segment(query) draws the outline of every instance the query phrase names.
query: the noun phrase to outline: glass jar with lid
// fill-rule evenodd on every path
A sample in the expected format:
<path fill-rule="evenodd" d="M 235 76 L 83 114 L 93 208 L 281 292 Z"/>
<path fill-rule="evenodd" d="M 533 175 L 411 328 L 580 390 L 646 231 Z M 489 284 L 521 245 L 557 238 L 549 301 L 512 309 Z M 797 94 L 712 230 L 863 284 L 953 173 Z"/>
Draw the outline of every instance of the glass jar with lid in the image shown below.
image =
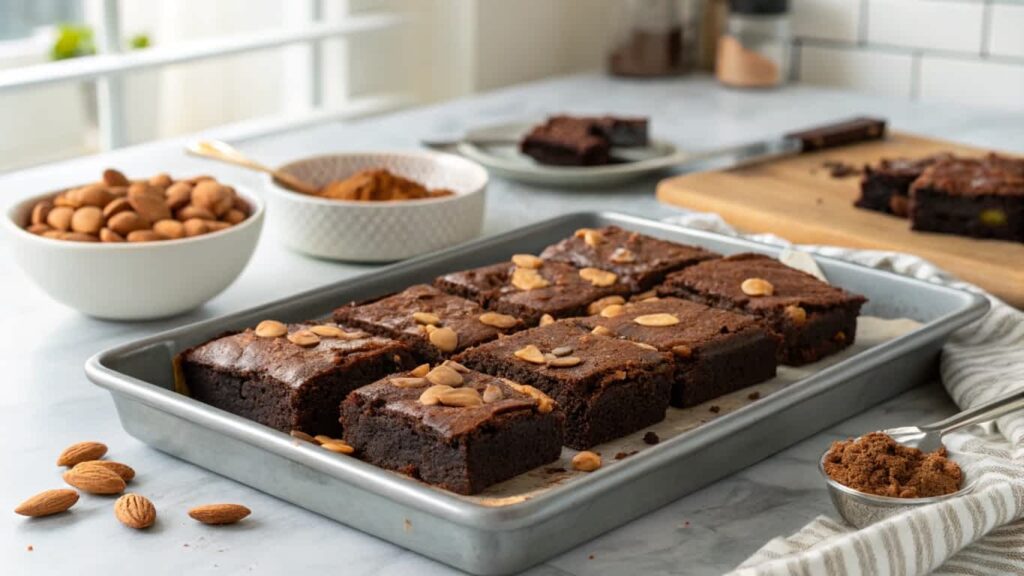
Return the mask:
<path fill-rule="evenodd" d="M 758 88 L 778 86 L 786 82 L 789 72 L 792 36 L 788 0 L 730 0 L 728 17 L 725 30 L 718 42 L 716 65 L 716 76 L 721 83 L 731 86 L 746 88 Z"/>

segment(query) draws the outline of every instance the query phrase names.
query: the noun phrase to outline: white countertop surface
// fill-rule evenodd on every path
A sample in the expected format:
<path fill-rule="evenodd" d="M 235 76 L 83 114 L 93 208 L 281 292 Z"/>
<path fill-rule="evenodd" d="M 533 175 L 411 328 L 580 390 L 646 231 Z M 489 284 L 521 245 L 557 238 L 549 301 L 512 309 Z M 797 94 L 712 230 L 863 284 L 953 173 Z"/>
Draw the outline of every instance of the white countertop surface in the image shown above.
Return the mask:
<path fill-rule="evenodd" d="M 233 285 L 201 309 L 175 319 L 138 323 L 110 323 L 85 317 L 52 301 L 19 272 L 5 241 L 0 253 L 0 368 L 4 390 L 0 397 L 0 509 L 0 565 L 4 574 L 147 574 L 448 574 L 452 569 L 156 451 L 125 434 L 109 395 L 85 379 L 82 363 L 100 349 L 181 324 L 230 312 L 369 271 L 374 268 L 315 260 L 286 251 L 267 228 L 248 267 Z M 243 150 L 272 165 L 303 156 L 342 150 L 415 148 L 420 137 L 498 121 L 529 119 L 558 111 L 632 113 L 652 116 L 654 134 L 696 151 L 758 138 L 858 113 L 889 117 L 893 128 L 1024 153 L 1024 116 L 1004 112 L 920 104 L 799 86 L 766 93 L 726 90 L 705 79 L 638 82 L 616 81 L 588 74 L 517 87 L 462 100 L 358 121 L 326 124 L 238 143 Z M 714 574 L 729 570 L 772 537 L 794 531 L 816 515 L 833 513 L 814 461 L 832 440 L 886 427 L 941 418 L 955 410 L 940 385 L 922 386 L 533 569 L 530 574 Z M 151 497 L 160 515 L 157 525 L 147 532 L 132 531 L 115 522 L 110 499 L 84 496 L 72 513 L 39 521 L 26 520 L 9 511 L 38 490 L 63 486 L 54 459 L 67 444 L 88 439 L 102 440 L 112 448 L 109 457 L 131 464 L 140 474 L 130 488 Z M 0 176 L 1 202 L 93 179 L 108 165 L 133 175 L 213 173 L 224 180 L 259 187 L 259 179 L 250 173 L 184 155 L 180 139 Z M 608 208 L 655 218 L 671 215 L 674 209 L 657 203 L 652 192 L 660 175 L 606 191 L 562 191 L 493 180 L 489 188 L 485 234 L 493 234 L 559 213 Z M 193 504 L 221 501 L 245 503 L 253 516 L 237 526 L 211 530 L 189 519 L 184 512 Z"/>

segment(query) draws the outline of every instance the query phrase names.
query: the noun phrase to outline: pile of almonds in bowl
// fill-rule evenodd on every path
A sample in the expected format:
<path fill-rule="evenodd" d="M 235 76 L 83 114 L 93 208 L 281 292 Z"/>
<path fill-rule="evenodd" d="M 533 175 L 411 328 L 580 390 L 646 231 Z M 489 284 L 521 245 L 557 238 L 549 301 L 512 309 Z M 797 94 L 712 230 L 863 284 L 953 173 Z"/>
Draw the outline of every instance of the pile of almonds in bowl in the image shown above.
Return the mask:
<path fill-rule="evenodd" d="M 99 182 L 63 191 L 51 199 L 40 200 L 33 206 L 25 229 L 34 234 L 61 240 L 87 242 L 146 242 L 170 240 L 197 236 L 226 229 L 245 220 L 251 213 L 251 206 L 230 187 L 220 183 L 211 176 L 201 176 L 174 181 L 168 174 L 161 173 L 144 180 L 129 180 L 122 172 L 107 168 Z"/>

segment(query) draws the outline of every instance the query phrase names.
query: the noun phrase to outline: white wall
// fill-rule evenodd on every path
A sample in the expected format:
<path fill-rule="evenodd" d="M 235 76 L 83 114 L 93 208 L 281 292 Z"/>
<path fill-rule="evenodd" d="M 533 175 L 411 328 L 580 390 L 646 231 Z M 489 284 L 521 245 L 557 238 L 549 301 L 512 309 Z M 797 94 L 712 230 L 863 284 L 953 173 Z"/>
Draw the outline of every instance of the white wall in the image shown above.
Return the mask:
<path fill-rule="evenodd" d="M 1019 0 L 794 0 L 794 30 L 797 37 L 794 77 L 803 82 L 848 88 L 924 101 L 949 102 L 1024 111 L 1024 4 Z"/>

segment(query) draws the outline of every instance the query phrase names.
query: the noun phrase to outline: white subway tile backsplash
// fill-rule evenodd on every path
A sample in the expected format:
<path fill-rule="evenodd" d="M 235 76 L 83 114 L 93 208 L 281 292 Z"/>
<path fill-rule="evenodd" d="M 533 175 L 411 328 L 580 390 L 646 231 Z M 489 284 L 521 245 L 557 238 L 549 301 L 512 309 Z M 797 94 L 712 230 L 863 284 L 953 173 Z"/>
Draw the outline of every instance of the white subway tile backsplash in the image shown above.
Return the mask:
<path fill-rule="evenodd" d="M 893 96 L 910 97 L 911 92 L 913 57 L 908 54 L 899 54 L 875 51 L 869 49 L 841 48 L 801 45 L 799 56 L 799 81 L 813 84 L 844 88 L 873 93 Z"/>
<path fill-rule="evenodd" d="M 1024 4 L 992 4 L 991 9 L 991 15 L 989 49 L 989 53 L 993 55 L 1024 57 Z"/>
<path fill-rule="evenodd" d="M 867 40 L 869 44 L 878 44 L 925 49 L 954 51 L 977 54 L 981 53 L 984 11 L 983 2 L 969 1 L 896 0 L 868 0 Z"/>
<path fill-rule="evenodd" d="M 857 0 L 792 0 L 792 23 L 794 34 L 799 37 L 851 42 L 855 42 L 858 37 L 861 1 Z"/>
<path fill-rule="evenodd" d="M 925 55 L 922 59 L 921 68 L 920 99 L 924 101 L 954 102 L 969 105 L 1004 108 L 1024 112 L 1024 65 L 1019 65 L 980 60 L 943 57 Z"/>

